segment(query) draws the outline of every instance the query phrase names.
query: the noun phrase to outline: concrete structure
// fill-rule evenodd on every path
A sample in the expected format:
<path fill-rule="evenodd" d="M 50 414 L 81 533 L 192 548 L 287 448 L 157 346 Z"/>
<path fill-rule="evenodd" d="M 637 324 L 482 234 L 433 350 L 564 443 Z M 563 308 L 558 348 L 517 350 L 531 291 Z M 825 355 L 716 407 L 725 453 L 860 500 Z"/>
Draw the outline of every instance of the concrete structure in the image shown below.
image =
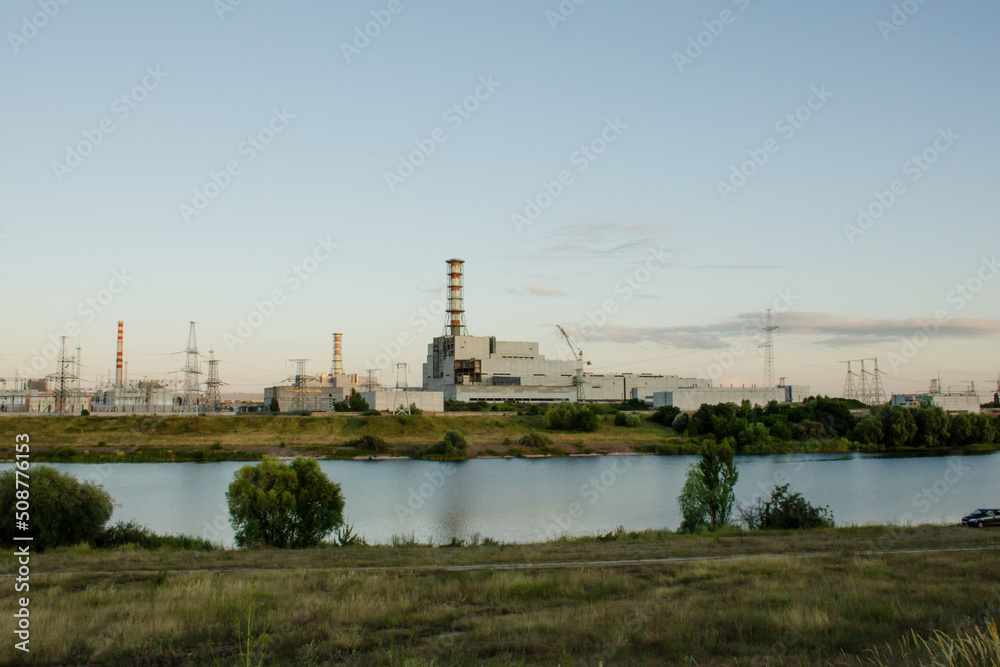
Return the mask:
<path fill-rule="evenodd" d="M 684 411 L 696 411 L 704 404 L 714 405 L 724 403 L 734 403 L 738 405 L 747 400 L 754 406 L 764 406 L 772 400 L 779 403 L 800 402 L 809 395 L 810 387 L 806 385 L 783 385 L 776 387 L 734 387 L 682 388 L 672 391 L 654 393 L 653 408 L 671 405 L 677 407 Z"/>
<path fill-rule="evenodd" d="M 300 390 L 293 386 L 282 385 L 265 388 L 263 401 L 266 406 L 270 406 L 272 398 L 277 398 L 280 412 L 287 412 L 292 411 L 297 392 L 301 392 L 301 404 L 303 410 L 311 412 L 334 411 L 334 403 L 345 400 L 350 394 L 350 388 L 341 387 L 326 383 L 314 376 L 305 376 L 304 387 Z"/>
<path fill-rule="evenodd" d="M 404 392 L 398 392 L 399 399 L 398 403 L 402 404 L 402 398 L 405 394 L 407 404 L 415 407 L 425 412 L 444 412 L 444 394 L 439 391 L 408 390 Z M 383 391 L 360 392 L 362 396 L 368 404 L 370 409 L 393 412 L 397 407 L 397 392 L 393 390 Z"/>
<path fill-rule="evenodd" d="M 974 391 L 952 393 L 936 391 L 936 387 L 932 386 L 932 390 L 925 393 L 911 394 L 893 394 L 891 398 L 891 404 L 908 407 L 937 406 L 950 413 L 966 412 L 971 413 L 981 413 L 981 397 Z"/>
<path fill-rule="evenodd" d="M 116 375 L 115 384 L 108 384 L 100 386 L 92 393 L 89 410 L 95 414 L 104 413 L 134 413 L 169 414 L 179 410 L 179 397 L 175 388 L 165 383 L 153 380 L 126 381 L 120 386 Z"/>
<path fill-rule="evenodd" d="M 578 362 L 573 360 L 551 360 L 538 353 L 538 342 L 499 341 L 494 337 L 448 336 L 436 337 L 428 347 L 427 361 L 422 366 L 423 387 L 425 391 L 443 392 L 444 399 L 468 402 L 572 402 L 578 400 L 574 380 L 578 370 Z M 669 391 L 683 387 L 706 388 L 711 386 L 710 380 L 646 374 L 585 374 L 583 378 L 583 397 L 587 402 L 618 402 L 635 398 L 651 403 L 656 392 Z"/>

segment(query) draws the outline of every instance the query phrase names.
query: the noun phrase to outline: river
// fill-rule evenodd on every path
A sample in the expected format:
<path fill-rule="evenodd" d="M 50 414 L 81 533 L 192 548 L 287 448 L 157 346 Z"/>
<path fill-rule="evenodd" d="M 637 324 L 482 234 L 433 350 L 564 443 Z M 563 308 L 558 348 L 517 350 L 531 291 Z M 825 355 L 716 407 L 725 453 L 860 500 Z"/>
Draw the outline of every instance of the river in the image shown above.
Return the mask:
<path fill-rule="evenodd" d="M 677 502 L 687 467 L 697 459 L 692 456 L 606 456 L 539 459 L 480 459 L 459 463 L 408 461 L 320 461 L 322 470 L 343 488 L 346 521 L 370 543 L 389 541 L 393 535 L 414 537 L 419 541 L 448 542 L 453 536 L 465 540 L 476 534 L 507 542 L 537 541 L 565 534 L 574 536 L 608 532 L 615 529 L 677 528 L 681 520 Z M 1000 454 L 900 457 L 856 454 L 805 454 L 737 457 L 740 475 L 736 490 L 737 501 L 745 505 L 777 484 L 789 483 L 791 491 L 801 492 L 814 505 L 829 506 L 838 525 L 882 523 L 954 523 L 976 507 L 1000 507 Z M 116 502 L 112 521 L 133 519 L 160 533 L 189 534 L 233 545 L 233 532 L 228 523 L 225 493 L 237 469 L 247 463 L 53 464 L 62 471 L 102 484 Z"/>

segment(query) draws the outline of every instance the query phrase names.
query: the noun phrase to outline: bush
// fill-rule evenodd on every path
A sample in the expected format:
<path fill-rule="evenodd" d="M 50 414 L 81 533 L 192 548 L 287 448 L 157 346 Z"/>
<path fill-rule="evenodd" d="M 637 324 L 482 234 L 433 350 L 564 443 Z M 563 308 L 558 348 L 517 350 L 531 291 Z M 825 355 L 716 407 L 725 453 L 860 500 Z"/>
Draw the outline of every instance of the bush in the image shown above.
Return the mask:
<path fill-rule="evenodd" d="M 363 412 L 368 411 L 370 407 L 365 399 L 358 393 L 356 389 L 352 388 L 351 393 L 347 400 L 350 411 L 359 412 Z"/>
<path fill-rule="evenodd" d="M 237 547 L 260 545 L 282 548 L 301 548 L 315 546 L 343 522 L 344 501 L 339 485 L 330 481 L 322 471 L 314 458 L 297 457 L 289 465 L 270 457 L 265 457 L 258 465 L 241 467 L 226 494 Z"/>
<path fill-rule="evenodd" d="M 656 410 L 650 418 L 651 421 L 661 424 L 664 426 L 671 427 L 677 417 L 681 414 L 681 410 L 675 406 L 662 406 Z"/>
<path fill-rule="evenodd" d="M 531 432 L 524 435 L 517 441 L 519 446 L 531 449 L 546 449 L 552 445 L 552 439 L 541 433 L 535 432 Z"/>
<path fill-rule="evenodd" d="M 149 528 L 134 521 L 127 522 L 119 522 L 105 529 L 92 543 L 95 548 L 114 548 L 129 545 L 134 545 L 147 550 L 158 549 L 162 547 L 185 550 L 213 551 L 217 546 L 208 540 L 184 535 L 175 536 L 171 535 L 159 535 L 153 532 Z"/>
<path fill-rule="evenodd" d="M 448 430 L 444 435 L 441 441 L 425 448 L 419 452 L 416 458 L 431 458 L 451 460 L 463 460 L 468 458 L 468 444 L 463 432 L 456 430 Z"/>
<path fill-rule="evenodd" d="M 766 530 L 807 529 L 827 527 L 833 527 L 835 521 L 827 508 L 818 508 L 813 506 L 799 493 L 788 494 L 788 484 L 774 487 L 769 500 L 760 499 L 748 508 L 739 508 L 742 523 L 750 530 Z"/>
<path fill-rule="evenodd" d="M 29 489 L 16 488 L 15 470 L 0 471 L 0 504 L 5 510 L 0 517 L 0 538 L 7 544 L 11 544 L 15 536 L 29 536 L 33 538 L 32 547 L 40 551 L 50 547 L 94 541 L 112 515 L 113 503 L 109 494 L 99 485 L 90 482 L 82 483 L 71 475 L 62 473 L 49 466 L 33 466 L 29 472 Z M 27 531 L 16 530 L 15 522 L 22 519 L 16 502 L 26 500 L 30 505 Z"/>
<path fill-rule="evenodd" d="M 387 442 L 381 437 L 367 434 L 346 443 L 350 446 L 362 452 L 376 454 L 383 454 L 388 452 L 390 448 Z"/>
<path fill-rule="evenodd" d="M 593 432 L 599 429 L 599 420 L 597 414 L 590 408 L 573 403 L 566 403 L 556 406 L 551 406 L 545 414 L 547 428 L 554 430 L 560 430 Z"/>

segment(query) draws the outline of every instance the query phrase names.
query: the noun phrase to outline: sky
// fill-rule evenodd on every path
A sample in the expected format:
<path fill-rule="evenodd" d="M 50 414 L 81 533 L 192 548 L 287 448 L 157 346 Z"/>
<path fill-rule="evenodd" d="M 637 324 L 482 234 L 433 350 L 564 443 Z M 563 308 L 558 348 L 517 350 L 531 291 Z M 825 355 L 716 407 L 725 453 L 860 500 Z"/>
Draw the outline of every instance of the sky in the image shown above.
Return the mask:
<path fill-rule="evenodd" d="M 921 391 L 938 375 L 946 387 L 996 390 L 1000 315 L 996 182 L 1000 176 L 1000 87 L 998 83 L 1000 5 L 989 1 L 693 2 L 572 0 L 297 2 L 242 0 L 88 3 L 65 0 L 11 0 L 0 5 L 0 76 L 6 93 L 0 108 L 0 259 L 6 278 L 0 318 L 0 378 L 54 373 L 59 335 L 80 352 L 85 387 L 113 373 L 118 319 L 124 321 L 128 378 L 179 379 L 191 320 L 203 358 L 213 349 L 227 392 L 257 392 L 292 375 L 291 358 L 307 358 L 311 374 L 330 371 L 332 332 L 343 332 L 345 371 L 379 368 L 384 381 L 395 382 L 395 363 L 409 363 L 409 384 L 419 384 L 427 344 L 442 331 L 446 259 L 464 258 L 468 333 L 539 342 L 545 356 L 569 358 L 555 325 L 565 326 L 595 371 L 668 373 L 737 385 L 763 383 L 762 312 L 773 309 L 775 375 L 832 396 L 842 393 L 847 360 L 877 359 L 888 392 Z"/>

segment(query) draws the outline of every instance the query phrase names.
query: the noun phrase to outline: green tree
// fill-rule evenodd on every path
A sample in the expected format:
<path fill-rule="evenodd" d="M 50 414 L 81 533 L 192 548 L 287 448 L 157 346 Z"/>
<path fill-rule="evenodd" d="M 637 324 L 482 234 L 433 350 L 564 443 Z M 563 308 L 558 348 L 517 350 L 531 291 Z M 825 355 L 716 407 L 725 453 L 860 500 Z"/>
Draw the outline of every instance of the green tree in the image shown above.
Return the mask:
<path fill-rule="evenodd" d="M 665 405 L 657 409 L 650 418 L 650 420 L 670 428 L 679 414 L 681 414 L 681 411 L 678 407 L 670 405 Z"/>
<path fill-rule="evenodd" d="M 952 446 L 963 446 L 969 443 L 972 432 L 972 425 L 967 413 L 957 413 L 950 418 L 949 429 L 949 441 Z"/>
<path fill-rule="evenodd" d="M 930 406 L 916 411 L 915 419 L 917 427 L 917 433 L 915 439 L 917 445 L 925 447 L 941 447 L 948 441 L 949 435 L 948 427 L 949 423 L 948 415 L 939 406 Z"/>
<path fill-rule="evenodd" d="M 562 430 L 592 432 L 597 431 L 599 427 L 599 419 L 597 414 L 587 406 L 581 406 L 575 403 L 566 403 L 550 407 L 546 413 L 546 427 L 552 430 Z"/>
<path fill-rule="evenodd" d="M 243 467 L 238 471 L 226 494 L 237 546 L 242 547 L 261 545 L 282 548 L 302 548 L 316 545 L 343 521 L 344 500 L 339 485 L 330 481 L 322 471 L 314 458 L 296 457 L 289 465 L 271 457 L 265 457 L 260 463 Z"/>
<path fill-rule="evenodd" d="M 113 503 L 110 496 L 101 486 L 91 482 L 82 483 L 71 475 L 62 473 L 50 466 L 32 466 L 29 472 L 29 485 L 27 489 L 16 485 L 15 470 L 0 471 L 0 506 L 5 510 L 0 515 L 0 538 L 7 544 L 11 544 L 14 536 L 29 536 L 33 538 L 31 546 L 40 551 L 50 547 L 95 541 L 112 515 Z M 16 521 L 26 520 L 29 527 L 28 531 L 18 530 Z M 18 507 L 18 501 L 27 504 L 25 511 Z"/>
<path fill-rule="evenodd" d="M 738 471 L 734 459 L 735 452 L 729 440 L 718 443 L 710 437 L 702 443 L 700 460 L 689 468 L 686 481 L 678 500 L 681 506 L 682 518 L 681 531 L 690 531 L 703 523 L 712 530 L 716 530 L 730 522 L 735 499 L 734 488 L 738 478 Z"/>
<path fill-rule="evenodd" d="M 431 457 L 452 460 L 463 460 L 468 458 L 468 443 L 466 438 L 462 432 L 458 430 L 447 430 L 443 436 L 441 441 L 425 448 L 416 455 L 422 458 Z"/>
<path fill-rule="evenodd" d="M 280 413 L 280 408 L 278 400 L 276 397 L 272 397 L 269 404 L 269 411 L 273 413 Z"/>
<path fill-rule="evenodd" d="M 917 432 L 917 425 L 911 409 L 902 406 L 882 405 L 873 409 L 871 413 L 879 419 L 883 434 L 883 443 L 890 448 L 904 447 L 911 444 Z"/>
<path fill-rule="evenodd" d="M 852 438 L 858 442 L 869 445 L 878 445 L 882 443 L 883 437 L 883 432 L 881 423 L 878 417 L 873 415 L 867 415 L 860 420 L 855 427 L 853 433 Z"/>
<path fill-rule="evenodd" d="M 348 402 L 349 410 L 353 412 L 363 412 L 369 410 L 370 407 L 366 400 L 352 387 Z"/>

